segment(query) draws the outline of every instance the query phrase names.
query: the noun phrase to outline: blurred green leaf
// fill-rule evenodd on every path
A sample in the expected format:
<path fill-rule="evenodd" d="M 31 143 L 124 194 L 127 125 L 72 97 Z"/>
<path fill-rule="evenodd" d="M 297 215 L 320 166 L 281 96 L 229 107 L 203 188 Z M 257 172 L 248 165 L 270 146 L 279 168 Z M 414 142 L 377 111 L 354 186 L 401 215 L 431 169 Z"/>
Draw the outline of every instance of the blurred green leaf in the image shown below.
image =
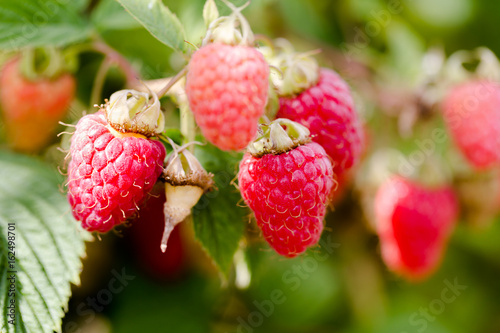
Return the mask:
<path fill-rule="evenodd" d="M 113 30 L 102 32 L 101 37 L 112 47 L 128 59 L 140 72 L 143 79 L 154 79 L 167 77 L 173 74 L 171 69 L 169 60 L 173 51 L 155 38 L 145 29 L 142 26 L 138 28 L 127 30 Z"/>
<path fill-rule="evenodd" d="M 99 31 L 116 30 L 124 30 L 136 28 L 141 26 L 139 22 L 132 17 L 116 0 L 105 0 L 101 1 L 92 14 L 91 19 L 94 24 Z"/>
<path fill-rule="evenodd" d="M 241 195 L 231 182 L 234 178 L 238 163 L 241 158 L 241 154 L 232 154 L 221 151 L 212 145 L 196 146 L 195 155 L 206 170 L 213 173 L 216 187 L 213 191 L 204 195 L 193 209 L 192 215 L 194 224 L 195 235 L 220 270 L 227 275 L 232 262 L 233 256 L 243 235 L 245 226 L 244 217 L 247 211 L 238 205 Z"/>
<path fill-rule="evenodd" d="M 196 332 L 209 332 L 210 322 L 210 317 L 213 307 L 213 293 L 219 290 L 215 286 L 198 276 L 190 276 L 174 284 L 161 285 L 150 281 L 138 276 L 123 293 L 118 295 L 117 307 L 113 314 L 113 333 L 163 332 L 187 333 Z"/>
<path fill-rule="evenodd" d="M 342 293 L 342 284 L 338 267 L 331 264 L 332 254 L 324 246 L 319 249 L 311 250 L 299 257 L 283 260 L 279 260 L 274 252 L 256 251 L 250 253 L 251 258 L 252 283 L 248 291 L 248 295 L 252 302 L 249 308 L 249 312 L 260 311 L 267 317 L 262 326 L 270 331 L 287 331 L 298 332 L 311 331 L 322 323 L 335 317 L 335 312 L 340 309 L 345 299 Z M 328 246 L 330 240 L 323 245 Z"/>
<path fill-rule="evenodd" d="M 0 318 L 1 332 L 47 332 L 60 331 L 61 321 L 71 293 L 70 283 L 78 284 L 81 267 L 81 258 L 85 251 L 84 239 L 89 239 L 86 232 L 78 230 L 76 222 L 71 216 L 66 198 L 60 192 L 58 186 L 62 180 L 52 169 L 34 159 L 0 151 L 0 227 L 0 274 L 2 283 L 0 283 L 0 307 L 4 313 Z M 14 318 L 7 317 L 7 306 L 11 304 L 15 299 L 15 325 L 6 322 Z M 14 289 L 10 282 L 15 284 L 15 296 L 8 293 Z M 16 257 L 13 263 L 11 251 Z M 8 280 L 12 275 L 16 277 L 12 280 Z"/>
<path fill-rule="evenodd" d="M 443 29 L 460 26 L 468 21 L 473 15 L 476 1 L 466 0 L 422 0 L 418 1 L 406 1 L 406 4 L 410 13 L 424 23 L 436 28 Z"/>
<path fill-rule="evenodd" d="M 148 0 L 148 2 L 141 0 L 117 0 L 124 8 L 148 30 L 151 34 L 163 43 L 173 49 L 179 51 L 183 51 L 185 47 L 185 33 L 182 25 L 176 16 L 159 0 Z"/>
<path fill-rule="evenodd" d="M 324 13 L 330 10 L 331 2 L 327 1 L 285 0 L 278 1 L 280 10 L 289 29 L 309 38 L 313 38 L 324 41 L 333 42 L 339 42 L 339 36 L 333 17 L 325 17 Z"/>
<path fill-rule="evenodd" d="M 406 78 L 411 82 L 413 82 L 420 76 L 422 69 L 422 58 L 425 51 L 425 43 L 420 35 L 408 24 L 403 20 L 397 19 L 395 18 L 391 24 L 387 26 L 386 31 L 388 50 L 389 66 L 398 73 L 398 76 Z"/>
<path fill-rule="evenodd" d="M 4 50 L 14 50 L 25 47 L 50 46 L 63 46 L 72 43 L 84 40 L 89 37 L 91 30 L 90 26 L 86 20 L 79 14 L 86 1 L 30 0 L 24 1 L 0 1 L 0 48 Z"/>
<path fill-rule="evenodd" d="M 167 128 L 162 134 L 166 137 L 167 137 L 173 140 L 176 144 L 181 145 L 182 145 L 183 136 L 180 130 L 176 128 Z M 164 141 L 169 145 L 170 147 L 170 143 L 168 141 Z"/>
<path fill-rule="evenodd" d="M 349 13 L 354 19 L 368 21 L 373 19 L 373 15 L 374 11 L 379 11 L 385 9 L 385 4 L 380 0 L 347 0 L 346 3 Z"/>

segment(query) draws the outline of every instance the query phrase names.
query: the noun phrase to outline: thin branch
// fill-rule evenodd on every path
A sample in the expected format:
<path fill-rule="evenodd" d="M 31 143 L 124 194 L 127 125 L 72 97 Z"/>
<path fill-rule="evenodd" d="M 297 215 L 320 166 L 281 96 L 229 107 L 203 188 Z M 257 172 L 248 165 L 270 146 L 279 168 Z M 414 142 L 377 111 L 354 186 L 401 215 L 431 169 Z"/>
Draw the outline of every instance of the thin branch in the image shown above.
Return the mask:
<path fill-rule="evenodd" d="M 185 76 L 188 70 L 188 67 L 186 66 L 172 78 L 171 78 L 165 86 L 166 87 L 162 88 L 157 94 L 159 99 L 160 98 L 163 97 L 170 88 L 183 77 Z"/>
<path fill-rule="evenodd" d="M 124 73 L 126 77 L 128 87 L 135 86 L 140 76 L 138 72 L 133 68 L 128 60 L 115 50 L 105 43 L 101 41 L 96 41 L 94 44 L 94 49 L 99 52 L 103 53 L 109 61 L 117 65 Z"/>
<path fill-rule="evenodd" d="M 100 65 L 95 78 L 91 93 L 90 100 L 90 106 L 98 104 L 102 103 L 102 92 L 104 85 L 107 73 L 111 66 L 111 61 L 107 58 L 105 58 Z"/>

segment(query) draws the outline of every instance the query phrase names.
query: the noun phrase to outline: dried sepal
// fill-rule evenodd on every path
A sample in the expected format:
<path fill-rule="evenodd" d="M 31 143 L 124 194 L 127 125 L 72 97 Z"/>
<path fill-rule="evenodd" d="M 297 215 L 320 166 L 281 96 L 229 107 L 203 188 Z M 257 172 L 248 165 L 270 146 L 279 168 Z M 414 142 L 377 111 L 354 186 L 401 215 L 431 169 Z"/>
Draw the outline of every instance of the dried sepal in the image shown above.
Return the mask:
<path fill-rule="evenodd" d="M 194 143 L 190 143 L 181 147 L 178 146 L 170 140 L 170 142 L 174 150 L 168 159 L 164 170 L 163 177 L 166 183 L 166 201 L 164 205 L 165 227 L 161 244 L 161 250 L 165 253 L 169 236 L 175 226 L 183 221 L 191 214 L 191 210 L 205 192 L 211 190 L 214 184 L 213 179 L 213 174 L 207 172 L 202 166 L 196 158 L 186 147 Z"/>
<path fill-rule="evenodd" d="M 149 137 L 162 133 L 164 129 L 164 116 L 160 108 L 160 104 L 158 96 L 150 90 L 147 92 L 141 92 L 130 89 L 118 91 L 112 94 L 108 102 L 103 107 L 108 124 L 115 130 L 122 133 L 137 133 Z"/>
<path fill-rule="evenodd" d="M 311 141 L 310 132 L 305 126 L 291 120 L 282 118 L 278 118 L 268 124 L 261 124 L 259 130 L 259 137 L 253 142 L 249 144 L 248 151 L 255 157 L 260 157 L 266 154 L 272 154 L 277 155 L 291 150 L 299 146 L 307 143 Z"/>

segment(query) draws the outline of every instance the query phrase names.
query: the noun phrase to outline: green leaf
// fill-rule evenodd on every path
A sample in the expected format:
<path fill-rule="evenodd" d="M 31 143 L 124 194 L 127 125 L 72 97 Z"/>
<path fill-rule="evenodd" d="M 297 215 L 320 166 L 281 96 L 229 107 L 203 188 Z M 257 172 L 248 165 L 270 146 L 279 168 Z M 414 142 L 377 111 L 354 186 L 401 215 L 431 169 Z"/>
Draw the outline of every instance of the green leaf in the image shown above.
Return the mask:
<path fill-rule="evenodd" d="M 332 9 L 324 6 L 329 2 L 320 1 L 287 0 L 285 1 L 278 1 L 279 9 L 282 14 L 288 29 L 300 34 L 307 38 L 317 39 L 329 42 L 338 42 L 342 36 L 333 23 L 333 18 L 331 17 L 325 18 L 324 13 L 325 12 Z"/>
<path fill-rule="evenodd" d="M 116 295 L 117 301 L 113 303 L 114 307 L 110 318 L 113 324 L 113 332 L 126 333 L 151 332 L 161 332 L 160 327 L 169 327 L 164 332 L 186 333 L 197 332 L 208 332 L 212 321 L 213 301 L 218 296 L 214 293 L 219 291 L 218 286 L 211 285 L 204 277 L 194 274 L 188 275 L 174 283 L 154 283 L 150 280 L 145 278 L 143 272 L 131 272 L 138 277 L 127 288 L 126 292 Z"/>
<path fill-rule="evenodd" d="M 156 79 L 171 76 L 176 73 L 171 71 L 169 63 L 166 59 L 168 60 L 173 51 L 155 38 L 141 25 L 139 28 L 124 30 L 109 30 L 101 33 L 101 36 L 106 43 L 130 61 L 141 73 L 141 77 L 145 79 Z"/>
<path fill-rule="evenodd" d="M 55 46 L 62 46 L 83 40 L 89 37 L 91 29 L 87 21 L 79 14 L 85 2 L 81 1 L 57 0 L 26 0 L 24 1 L 0 1 L 0 49 L 7 50 L 15 50 L 24 47 Z"/>
<path fill-rule="evenodd" d="M 137 28 L 142 25 L 130 15 L 119 3 L 114 0 L 105 0 L 100 2 L 96 9 L 93 12 L 91 18 L 92 22 L 99 32 L 105 32 L 109 30 L 125 30 Z"/>
<path fill-rule="evenodd" d="M 181 131 L 177 128 L 167 128 L 162 134 L 166 137 L 170 138 L 171 139 L 176 143 L 180 145 L 182 144 L 183 135 L 182 135 Z"/>
<path fill-rule="evenodd" d="M 3 313 L 0 317 L 0 328 L 1 333 L 20 332 L 31 332 L 50 333 L 61 330 L 61 321 L 71 293 L 71 283 L 78 284 L 80 271 L 82 266 L 80 258 L 84 255 L 85 249 L 84 240 L 89 239 L 89 234 L 79 229 L 78 225 L 71 215 L 67 200 L 57 187 L 63 181 L 56 172 L 42 163 L 31 158 L 0 151 L 0 227 L 0 308 Z M 8 308 L 9 304 L 15 304 L 15 320 L 13 324 L 9 324 Z M 9 259 L 11 250 L 15 252 L 15 262 Z M 7 279 L 14 275 L 12 281 Z"/>
<path fill-rule="evenodd" d="M 245 228 L 244 216 L 247 212 L 238 204 L 241 199 L 241 195 L 232 182 L 235 177 L 237 166 L 241 158 L 241 154 L 231 154 L 221 151 L 215 147 L 208 145 L 196 147 L 195 154 L 206 170 L 213 173 L 217 188 L 203 196 L 194 208 L 192 213 L 195 235 L 220 270 L 227 275 L 231 266 L 233 256 L 237 249 Z"/>
<path fill-rule="evenodd" d="M 150 0 L 146 1 L 142 0 L 116 0 L 136 19 L 155 37 L 160 41 L 171 48 L 178 51 L 183 51 L 185 47 L 185 35 L 183 27 L 178 18 L 159 0 Z"/>

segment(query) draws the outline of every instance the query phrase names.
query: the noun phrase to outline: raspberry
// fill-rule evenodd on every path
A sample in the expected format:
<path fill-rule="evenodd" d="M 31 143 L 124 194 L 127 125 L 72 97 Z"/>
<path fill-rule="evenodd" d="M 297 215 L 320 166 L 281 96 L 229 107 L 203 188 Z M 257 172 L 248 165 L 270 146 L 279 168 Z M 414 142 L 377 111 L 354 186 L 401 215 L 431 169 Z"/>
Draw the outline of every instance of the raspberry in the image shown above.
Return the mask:
<path fill-rule="evenodd" d="M 355 165 L 359 159 L 362 152 L 363 142 L 362 128 L 358 117 L 355 111 L 349 87 L 343 79 L 333 70 L 321 68 L 318 82 L 296 96 L 288 97 L 280 97 L 280 106 L 277 117 L 290 119 L 304 125 L 310 130 L 313 141 L 321 145 L 334 162 L 334 173 L 340 178 L 344 173 Z"/>
<path fill-rule="evenodd" d="M 76 219 L 82 222 L 82 226 L 89 231 L 107 232 L 133 215 L 138 206 L 153 187 L 163 170 L 163 161 L 165 157 L 165 149 L 161 142 L 133 136 L 116 137 L 107 125 L 106 118 L 102 112 L 82 117 L 76 126 L 76 131 L 71 140 L 71 159 L 68 170 L 69 201 L 73 210 L 73 214 Z"/>
<path fill-rule="evenodd" d="M 311 142 L 288 149 L 284 152 L 265 153 L 261 157 L 246 153 L 241 162 L 238 177 L 240 190 L 246 203 L 254 213 L 258 225 L 261 229 L 266 240 L 279 254 L 288 257 L 293 257 L 304 252 L 307 248 L 318 242 L 323 228 L 323 219 L 326 212 L 326 204 L 334 183 L 332 165 L 325 151 L 319 144 Z"/>
<path fill-rule="evenodd" d="M 45 146 L 53 137 L 59 121 L 63 118 L 74 97 L 76 84 L 74 77 L 66 73 L 52 80 L 45 78 L 39 78 L 31 82 L 21 74 L 19 67 L 20 61 L 18 57 L 5 64 L 0 75 L 0 102 L 2 106 L 8 141 L 14 149 L 27 152 L 36 152 Z"/>
<path fill-rule="evenodd" d="M 263 115 L 267 99 L 269 67 L 261 54 L 254 48 L 246 46 L 232 46 L 214 42 L 203 47 L 194 53 L 190 61 L 186 82 L 186 91 L 190 107 L 197 123 L 207 140 L 223 150 L 240 150 L 246 147 L 256 135 L 259 118 Z"/>
<path fill-rule="evenodd" d="M 443 116 L 449 131 L 458 147 L 472 165 L 478 169 L 486 169 L 498 164 L 500 160 L 500 85 L 495 82 L 483 80 L 473 80 L 454 87 L 447 95 L 443 102 Z"/>
<path fill-rule="evenodd" d="M 141 202 L 152 188 L 163 171 L 163 162 L 166 154 L 164 146 L 159 142 L 147 138 L 163 132 L 164 120 L 158 96 L 153 93 L 143 93 L 133 90 L 123 90 L 114 93 L 98 113 L 85 116 L 76 124 L 76 130 L 71 140 L 70 152 L 71 158 L 68 171 L 69 200 L 75 218 L 81 222 L 83 227 L 90 231 L 107 232 L 134 214 Z"/>
<path fill-rule="evenodd" d="M 393 177 L 387 181 L 379 188 L 375 197 L 375 214 L 377 224 L 376 228 L 381 242 L 382 257 L 389 269 L 406 277 L 411 280 L 420 280 L 432 274 L 439 265 L 443 255 L 449 237 L 456 223 L 458 212 L 458 202 L 452 189 L 446 186 L 432 189 L 400 177 Z"/>

